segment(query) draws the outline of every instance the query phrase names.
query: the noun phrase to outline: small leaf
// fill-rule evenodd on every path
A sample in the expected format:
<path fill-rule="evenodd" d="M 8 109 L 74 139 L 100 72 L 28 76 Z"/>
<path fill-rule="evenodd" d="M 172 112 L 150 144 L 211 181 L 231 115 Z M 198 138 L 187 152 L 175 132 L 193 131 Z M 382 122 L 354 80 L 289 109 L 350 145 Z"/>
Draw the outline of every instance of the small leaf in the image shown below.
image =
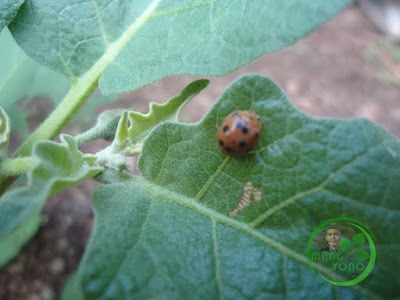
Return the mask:
<path fill-rule="evenodd" d="M 358 262 L 362 262 L 370 258 L 369 254 L 363 249 L 358 249 L 354 254 L 355 258 Z"/>
<path fill-rule="evenodd" d="M 227 89 L 203 120 L 195 124 L 165 122 L 154 128 L 144 142 L 137 166 L 144 178 L 134 177 L 130 180 L 97 188 L 93 196 L 95 228 L 74 281 L 68 288 L 79 287 L 82 299 L 143 299 L 152 298 L 175 299 L 242 299 L 297 298 L 312 299 L 317 296 L 329 299 L 396 298 L 400 279 L 397 275 L 400 265 L 399 246 L 400 208 L 400 142 L 382 128 L 366 120 L 313 119 L 294 108 L 280 89 L 270 79 L 254 75 L 240 78 Z M 334 216 L 350 215 L 373 228 L 379 258 L 376 262 L 372 276 L 354 286 L 338 288 L 324 283 L 314 276 L 307 263 L 306 254 L 307 243 L 311 233 L 318 225 Z M 252 152 L 242 157 L 227 157 L 219 151 L 216 142 L 216 132 L 223 119 L 234 110 L 252 110 L 260 116 L 262 127 L 261 140 Z M 237 207 L 248 181 L 260 191 L 262 196 L 259 203 L 252 202 L 234 217 L 229 216 L 230 211 Z M 319 271 L 327 277 L 337 275 L 333 270 L 317 265 Z"/>
<path fill-rule="evenodd" d="M 4 27 L 8 25 L 14 18 L 17 14 L 18 10 L 22 4 L 23 4 L 24 0 L 2 0 L 0 4 L 0 32 L 2 31 Z"/>
<path fill-rule="evenodd" d="M 340 244 L 340 248 L 344 253 L 348 253 L 353 250 L 352 245 L 352 244 L 348 239 L 344 238 L 342 238 Z"/>
<path fill-rule="evenodd" d="M 0 109 L 0 160 L 8 156 L 8 148 L 10 136 L 10 120 L 7 114 L 1 106 Z"/>
<path fill-rule="evenodd" d="M 100 76 L 99 84 L 104 94 L 118 93 L 132 90 L 173 74 L 182 73 L 186 74 L 219 76 L 230 72 L 264 54 L 288 46 L 309 33 L 319 25 L 338 13 L 351 0 L 313 0 L 247 1 L 243 0 L 195 1 L 156 0 L 152 1 L 79 1 L 72 4 L 67 0 L 30 0 L 23 5 L 14 21 L 9 26 L 14 38 L 27 54 L 41 64 L 68 77 L 74 82 L 86 76 L 92 76 L 90 84 Z"/>
<path fill-rule="evenodd" d="M 363 233 L 358 233 L 353 237 L 352 242 L 353 249 L 360 248 L 358 247 L 363 247 L 365 244 L 365 237 Z"/>
<path fill-rule="evenodd" d="M 209 84 L 209 80 L 202 79 L 191 83 L 178 95 L 169 99 L 165 104 L 150 103 L 150 108 L 148 114 L 132 111 L 127 111 L 120 120 L 116 134 L 116 137 L 112 145 L 113 151 L 122 153 L 125 155 L 133 155 L 137 154 L 138 148 L 138 144 L 140 145 L 154 127 L 160 123 L 166 121 L 178 121 L 178 115 L 188 102 Z"/>
<path fill-rule="evenodd" d="M 17 188 L 6 193 L 0 200 L 0 246 L 0 266 L 2 266 L 15 256 L 23 245 L 35 234 L 39 226 L 40 212 L 47 198 L 52 195 L 70 186 L 77 185 L 85 179 L 90 178 L 97 174 L 102 168 L 95 165 L 91 157 L 84 158 L 82 154 L 77 148 L 76 142 L 72 137 L 65 135 L 61 135 L 61 144 L 49 141 L 38 142 L 34 148 L 33 155 L 36 161 L 34 167 L 28 174 L 28 186 Z"/>

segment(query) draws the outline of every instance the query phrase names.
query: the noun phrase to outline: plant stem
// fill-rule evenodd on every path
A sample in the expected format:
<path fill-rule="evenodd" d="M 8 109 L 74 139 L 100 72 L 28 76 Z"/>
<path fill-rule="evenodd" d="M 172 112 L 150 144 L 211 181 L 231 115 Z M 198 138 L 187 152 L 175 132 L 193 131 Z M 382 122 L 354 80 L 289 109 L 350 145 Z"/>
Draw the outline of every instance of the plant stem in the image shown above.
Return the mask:
<path fill-rule="evenodd" d="M 34 158 L 32 156 L 26 157 L 11 159 L 6 159 L 0 163 L 0 168 L 2 175 L 9 176 L 13 176 L 20 175 L 25 173 L 33 166 L 34 162 Z"/>
<path fill-rule="evenodd" d="M 14 156 L 25 156 L 30 155 L 34 143 L 39 140 L 48 139 L 53 139 L 66 125 L 83 104 L 85 101 L 97 86 L 98 80 L 100 73 L 96 77 L 92 78 L 92 82 L 88 82 L 86 76 L 79 80 L 69 91 L 65 97 L 55 110 L 51 114 L 41 125 L 24 143 L 16 152 Z"/>

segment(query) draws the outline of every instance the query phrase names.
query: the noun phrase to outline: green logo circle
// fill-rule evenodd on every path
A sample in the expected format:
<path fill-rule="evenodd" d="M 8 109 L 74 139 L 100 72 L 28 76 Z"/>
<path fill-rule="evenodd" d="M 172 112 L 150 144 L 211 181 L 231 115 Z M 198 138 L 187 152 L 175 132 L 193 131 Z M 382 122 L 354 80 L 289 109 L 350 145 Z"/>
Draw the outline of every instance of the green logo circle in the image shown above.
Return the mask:
<path fill-rule="evenodd" d="M 372 233 L 368 227 L 360 221 L 347 217 L 337 217 L 325 221 L 314 230 L 309 240 L 307 248 L 307 258 L 309 266 L 318 279 L 339 286 L 350 286 L 358 283 L 365 279 L 370 273 L 374 266 L 376 258 L 376 250 Z"/>

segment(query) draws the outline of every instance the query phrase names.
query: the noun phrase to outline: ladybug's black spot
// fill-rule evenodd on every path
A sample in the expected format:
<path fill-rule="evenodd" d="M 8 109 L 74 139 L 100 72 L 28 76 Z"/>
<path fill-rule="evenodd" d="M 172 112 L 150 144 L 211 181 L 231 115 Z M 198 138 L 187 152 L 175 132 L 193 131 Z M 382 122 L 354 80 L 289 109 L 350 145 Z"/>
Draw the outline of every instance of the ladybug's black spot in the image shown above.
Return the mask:
<path fill-rule="evenodd" d="M 227 126 L 224 126 L 223 131 L 226 132 L 229 130 L 229 126 L 225 125 Z"/>
<path fill-rule="evenodd" d="M 232 153 L 233 152 L 232 148 L 228 147 L 225 148 L 225 149 L 228 153 Z"/>
<path fill-rule="evenodd" d="M 239 144 L 239 145 L 241 148 L 245 147 L 246 143 L 245 141 L 241 141 Z"/>
<path fill-rule="evenodd" d="M 248 128 L 247 127 L 243 127 L 242 130 L 243 134 L 247 134 L 248 132 Z"/>
<path fill-rule="evenodd" d="M 222 148 L 224 146 L 224 142 L 221 140 L 219 140 L 219 143 Z"/>
<path fill-rule="evenodd" d="M 244 126 L 243 122 L 239 121 L 237 121 L 235 125 L 236 125 L 237 128 L 242 128 Z"/>
<path fill-rule="evenodd" d="M 256 132 L 255 135 L 255 137 L 259 137 L 259 132 Z"/>

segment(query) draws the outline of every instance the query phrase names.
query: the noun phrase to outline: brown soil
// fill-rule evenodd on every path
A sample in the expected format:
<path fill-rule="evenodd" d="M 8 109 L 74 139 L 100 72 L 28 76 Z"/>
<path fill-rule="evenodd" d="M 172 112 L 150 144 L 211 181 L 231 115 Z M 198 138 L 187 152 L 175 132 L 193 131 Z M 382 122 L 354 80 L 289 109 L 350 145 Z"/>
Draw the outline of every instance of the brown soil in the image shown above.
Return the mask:
<path fill-rule="evenodd" d="M 386 43 L 384 37 L 378 34 L 356 7 L 350 7 L 306 38 L 288 48 L 265 56 L 227 76 L 212 79 L 209 87 L 204 91 L 185 108 L 182 119 L 186 121 L 197 121 L 206 113 L 214 101 L 233 80 L 246 73 L 261 73 L 275 80 L 286 92 L 295 105 L 313 116 L 346 118 L 365 117 L 378 123 L 400 138 L 400 79 L 399 72 L 400 64 L 394 58 L 400 51 Z M 92 227 L 93 219 L 90 201 L 90 195 L 97 183 L 88 181 L 80 186 L 68 189 L 53 197 L 48 201 L 43 212 L 43 221 L 39 231 L 14 260 L 0 270 L 0 299 L 58 299 L 64 283 L 77 266 L 82 255 Z M 134 92 L 122 95 L 117 103 L 101 107 L 98 111 L 114 108 L 129 107 L 136 104 L 139 110 L 146 111 L 149 101 L 161 102 L 178 93 L 187 84 L 194 80 L 194 77 L 178 75 L 168 78 Z M 88 144 L 80 149 L 84 152 L 96 152 L 107 143 L 101 142 Z M 76 134 L 77 128 L 69 125 L 65 132 Z M 31 126 L 36 123 L 32 119 Z M 129 161 L 134 163 L 135 159 Z"/>

